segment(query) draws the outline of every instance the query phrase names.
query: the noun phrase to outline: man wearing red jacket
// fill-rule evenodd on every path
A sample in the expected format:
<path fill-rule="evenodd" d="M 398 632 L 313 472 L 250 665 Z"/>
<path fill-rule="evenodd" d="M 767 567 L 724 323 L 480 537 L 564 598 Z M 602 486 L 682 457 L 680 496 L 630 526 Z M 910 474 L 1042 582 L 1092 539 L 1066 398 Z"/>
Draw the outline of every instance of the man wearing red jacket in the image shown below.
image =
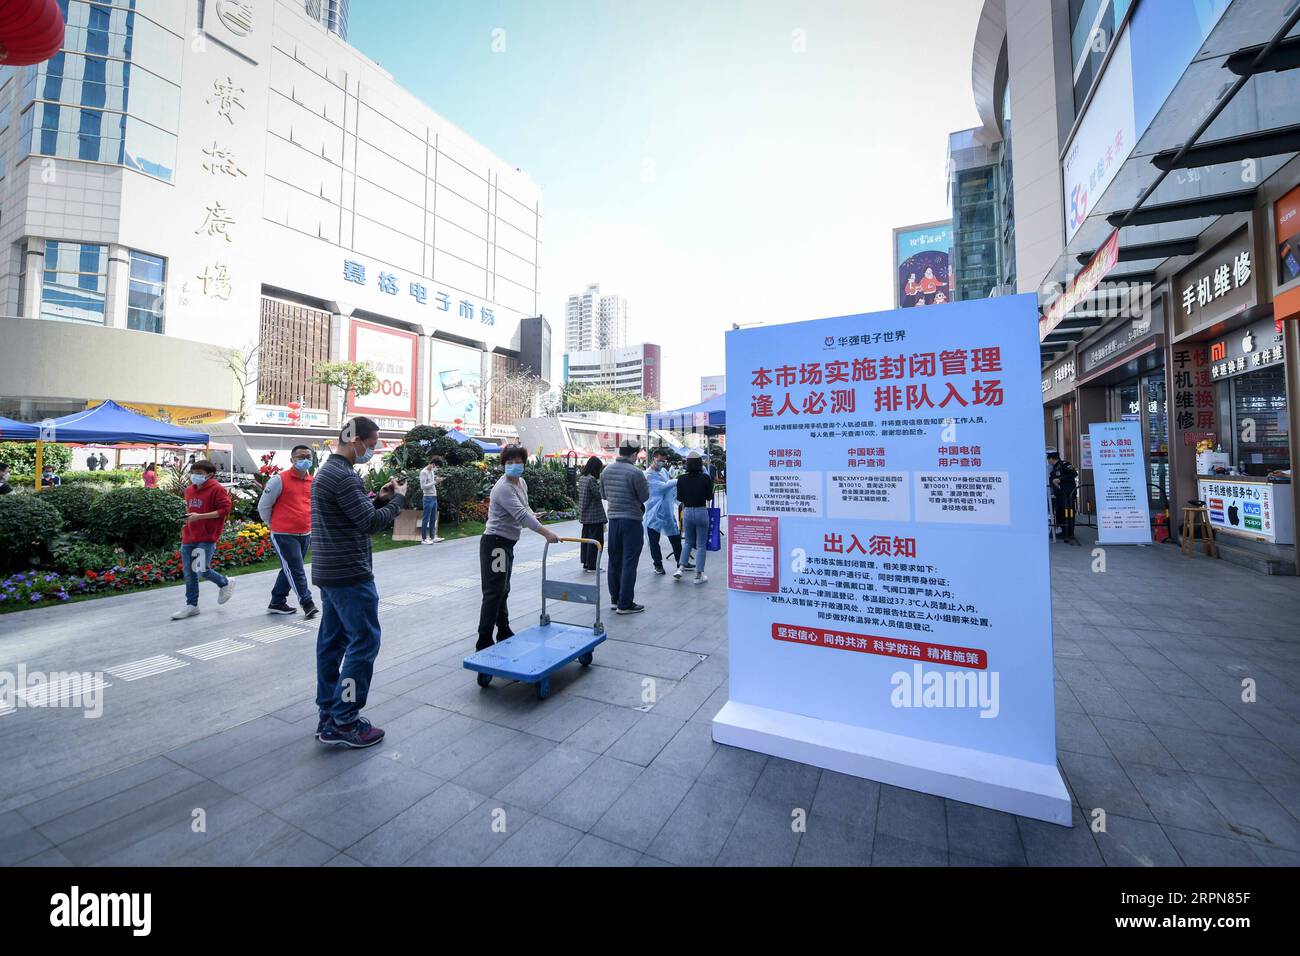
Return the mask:
<path fill-rule="evenodd" d="M 180 551 L 185 584 L 186 607 L 171 616 L 174 621 L 198 615 L 199 582 L 200 576 L 219 586 L 218 603 L 223 604 L 231 598 L 234 583 L 212 568 L 212 559 L 226 517 L 231 511 L 231 498 L 216 478 L 216 468 L 209 460 L 195 460 L 191 466 L 190 486 L 185 490 L 186 515 Z"/>

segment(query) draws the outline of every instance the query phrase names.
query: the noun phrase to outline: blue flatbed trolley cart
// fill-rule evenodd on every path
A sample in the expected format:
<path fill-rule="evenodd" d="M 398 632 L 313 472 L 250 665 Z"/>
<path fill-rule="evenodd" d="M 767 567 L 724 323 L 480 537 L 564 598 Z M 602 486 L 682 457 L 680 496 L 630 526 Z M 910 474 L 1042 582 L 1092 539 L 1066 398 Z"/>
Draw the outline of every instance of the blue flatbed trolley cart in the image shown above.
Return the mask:
<path fill-rule="evenodd" d="M 551 580 L 546 575 L 550 541 L 544 545 L 542 568 L 542 608 L 538 625 L 526 629 L 501 642 L 476 652 L 463 660 L 463 667 L 477 672 L 478 686 L 488 688 L 494 676 L 537 684 L 538 699 L 545 699 L 549 694 L 549 678 L 552 673 L 575 660 L 585 667 L 591 664 L 595 647 L 607 638 L 601 618 L 601 560 L 604 547 L 594 539 L 565 537 L 560 542 L 593 544 L 597 550 L 597 566 L 594 580 L 592 584 Z M 583 625 L 552 620 L 547 610 L 547 598 L 557 601 L 594 605 L 596 612 L 595 624 Z"/>

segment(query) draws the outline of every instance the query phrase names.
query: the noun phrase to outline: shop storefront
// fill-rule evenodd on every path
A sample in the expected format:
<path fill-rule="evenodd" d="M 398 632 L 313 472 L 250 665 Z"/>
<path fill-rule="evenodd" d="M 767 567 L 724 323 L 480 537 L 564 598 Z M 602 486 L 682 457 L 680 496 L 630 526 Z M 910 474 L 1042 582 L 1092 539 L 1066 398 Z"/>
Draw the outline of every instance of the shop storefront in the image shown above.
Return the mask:
<path fill-rule="evenodd" d="M 1274 316 L 1265 234 L 1270 231 L 1263 217 L 1256 215 L 1174 277 L 1170 365 L 1177 370 L 1171 393 L 1176 412 L 1171 424 L 1175 437 L 1175 520 L 1181 520 L 1181 506 L 1192 501 L 1203 501 L 1219 540 L 1221 557 L 1270 573 L 1291 573 L 1294 568 L 1295 527 L 1290 474 L 1292 436 L 1285 337 L 1282 321 Z"/>
<path fill-rule="evenodd" d="M 1057 451 L 1065 460 L 1077 463 L 1079 459 L 1076 435 L 1077 408 L 1075 400 L 1076 370 L 1076 356 L 1072 350 L 1066 356 L 1044 370 L 1042 374 L 1042 395 L 1044 414 L 1045 445 L 1048 449 Z"/>
<path fill-rule="evenodd" d="M 1092 491 L 1093 484 L 1092 461 L 1086 438 L 1090 425 L 1104 422 L 1133 421 L 1141 424 L 1149 506 L 1153 514 L 1167 510 L 1171 493 L 1169 462 L 1169 433 L 1164 342 L 1163 299 L 1157 294 L 1148 313 L 1137 319 L 1123 318 L 1102 328 L 1098 334 L 1080 343 L 1075 352 L 1077 367 L 1077 426 L 1081 447 L 1077 462 L 1081 475 L 1079 512 L 1085 517 L 1093 512 Z"/>

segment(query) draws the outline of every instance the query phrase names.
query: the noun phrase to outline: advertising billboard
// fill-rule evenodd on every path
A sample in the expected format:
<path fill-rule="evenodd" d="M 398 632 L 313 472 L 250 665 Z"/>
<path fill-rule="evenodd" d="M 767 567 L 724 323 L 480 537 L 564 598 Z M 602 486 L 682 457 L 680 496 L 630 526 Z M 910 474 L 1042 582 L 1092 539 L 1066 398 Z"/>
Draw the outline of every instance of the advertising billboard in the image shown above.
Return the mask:
<path fill-rule="evenodd" d="M 1278 286 L 1285 286 L 1300 278 L 1300 187 L 1296 187 L 1279 199 L 1275 205 L 1275 222 L 1277 246 Z"/>
<path fill-rule="evenodd" d="M 430 422 L 445 427 L 459 427 L 468 433 L 474 433 L 482 428 L 482 372 L 483 354 L 479 350 L 446 342 L 435 338 L 430 341 Z"/>
<path fill-rule="evenodd" d="M 643 378 L 642 393 L 647 399 L 658 400 L 660 396 L 660 390 L 662 377 L 661 368 L 661 347 L 647 342 L 644 346 L 643 359 Z"/>
<path fill-rule="evenodd" d="M 896 306 L 902 308 L 945 303 L 952 300 L 953 278 L 951 273 L 952 235 L 951 220 L 895 228 L 893 232 L 895 299 Z"/>
<path fill-rule="evenodd" d="M 1070 798 L 1057 767 L 1048 540 L 1043 527 L 1044 496 L 1040 352 L 1032 330 L 1037 297 L 1020 295 L 956 302 L 941 310 L 884 312 L 729 331 L 726 335 L 727 393 L 729 523 L 729 700 L 712 722 L 715 741 L 963 801 L 1070 826 Z"/>
<path fill-rule="evenodd" d="M 351 397 L 348 408 L 349 413 L 373 417 L 386 427 L 392 422 L 415 422 L 417 415 L 416 378 L 418 363 L 418 338 L 416 334 L 360 320 L 354 319 L 350 322 L 349 345 L 349 360 L 369 367 L 378 377 L 378 388 L 371 394 Z"/>

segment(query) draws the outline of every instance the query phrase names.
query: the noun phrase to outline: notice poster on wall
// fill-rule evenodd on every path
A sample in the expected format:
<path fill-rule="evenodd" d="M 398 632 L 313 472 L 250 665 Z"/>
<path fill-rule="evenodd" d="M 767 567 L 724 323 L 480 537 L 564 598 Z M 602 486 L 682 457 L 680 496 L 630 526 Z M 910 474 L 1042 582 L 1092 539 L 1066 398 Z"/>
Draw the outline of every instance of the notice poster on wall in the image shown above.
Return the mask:
<path fill-rule="evenodd" d="M 1149 544 L 1151 539 L 1150 516 L 1143 455 L 1140 423 L 1135 421 L 1108 422 L 1089 425 L 1092 452 L 1099 544 Z"/>
<path fill-rule="evenodd" d="M 775 593 L 779 586 L 778 545 L 779 522 L 776 518 L 728 514 L 728 587 L 732 589 Z"/>
<path fill-rule="evenodd" d="M 1056 764 L 1048 544 L 1042 522 L 1043 445 L 1025 437 L 1043 434 L 1035 297 L 1009 296 L 949 304 L 946 309 L 896 311 L 731 331 L 727 335 L 729 504 L 729 701 L 713 720 L 715 741 L 1069 826 L 1071 804 Z"/>

